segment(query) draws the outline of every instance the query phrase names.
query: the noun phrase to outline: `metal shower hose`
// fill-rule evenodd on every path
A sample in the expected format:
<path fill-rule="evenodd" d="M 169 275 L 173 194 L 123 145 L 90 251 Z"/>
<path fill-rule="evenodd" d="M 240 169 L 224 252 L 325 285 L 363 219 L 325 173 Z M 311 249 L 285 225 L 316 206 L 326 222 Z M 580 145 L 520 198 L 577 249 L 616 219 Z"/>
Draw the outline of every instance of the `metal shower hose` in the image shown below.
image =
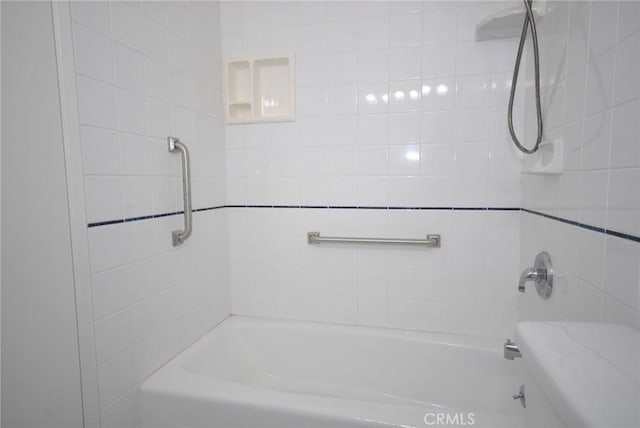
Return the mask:
<path fill-rule="evenodd" d="M 543 128 L 541 107 L 540 92 L 539 52 L 538 47 L 538 40 L 534 16 L 532 8 L 532 0 L 523 0 L 526 10 L 526 14 L 522 31 L 514 69 L 510 94 L 508 109 L 508 125 L 510 134 L 517 148 L 525 154 L 534 154 L 538 149 L 542 139 Z M 513 125 L 513 106 L 521 58 L 527 34 L 528 26 L 531 30 L 533 45 L 535 81 L 536 108 L 537 118 L 537 137 L 535 145 L 532 149 L 528 149 L 521 144 L 516 135 Z"/>

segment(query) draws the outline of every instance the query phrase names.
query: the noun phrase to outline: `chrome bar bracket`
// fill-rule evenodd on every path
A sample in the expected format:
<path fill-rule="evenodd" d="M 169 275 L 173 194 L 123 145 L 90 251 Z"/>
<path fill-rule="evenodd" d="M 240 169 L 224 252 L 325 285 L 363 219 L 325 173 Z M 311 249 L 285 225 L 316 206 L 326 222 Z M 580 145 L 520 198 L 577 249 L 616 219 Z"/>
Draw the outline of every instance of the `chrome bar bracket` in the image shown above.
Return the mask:
<path fill-rule="evenodd" d="M 184 216 L 184 230 L 177 230 L 172 232 L 172 236 L 173 246 L 181 245 L 192 233 L 192 215 L 190 167 L 189 149 L 177 137 L 168 137 L 168 144 L 169 152 L 178 152 L 181 154 L 182 164 L 182 172 Z"/>
<path fill-rule="evenodd" d="M 321 237 L 320 232 L 307 232 L 307 239 L 309 244 L 315 244 L 324 242 L 341 243 L 355 243 L 378 244 L 392 244 L 413 245 L 429 247 L 440 247 L 441 242 L 441 238 L 439 234 L 430 234 L 426 236 L 426 239 L 391 238 L 379 238 L 357 237 L 344 237 L 322 236 Z"/>

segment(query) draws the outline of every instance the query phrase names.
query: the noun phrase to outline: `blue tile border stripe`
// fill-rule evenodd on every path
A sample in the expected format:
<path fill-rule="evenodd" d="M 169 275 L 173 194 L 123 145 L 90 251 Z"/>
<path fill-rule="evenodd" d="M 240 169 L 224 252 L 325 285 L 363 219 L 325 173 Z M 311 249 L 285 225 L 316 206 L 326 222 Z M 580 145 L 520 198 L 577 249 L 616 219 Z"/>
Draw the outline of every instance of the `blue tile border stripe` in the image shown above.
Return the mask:
<path fill-rule="evenodd" d="M 176 211 L 174 212 L 170 212 L 150 215 L 134 217 L 90 223 L 86 226 L 89 228 L 124 223 L 128 223 L 132 222 L 145 220 L 165 217 L 177 215 L 182 215 L 185 211 Z M 191 211 L 196 212 L 208 211 L 218 209 L 226 208 L 226 206 L 213 206 L 215 207 L 210 207 L 194 209 Z"/>
<path fill-rule="evenodd" d="M 301 209 L 348 209 L 371 210 L 432 210 L 475 211 L 487 210 L 492 211 L 520 211 L 521 209 L 517 207 L 470 207 L 424 206 L 372 206 L 350 205 L 346 206 L 324 205 L 226 205 L 225 208 L 256 208 Z"/>
<path fill-rule="evenodd" d="M 383 210 L 441 210 L 464 211 L 480 211 L 484 210 L 491 211 L 519 211 L 521 208 L 513 207 L 455 207 L 437 206 L 433 207 L 415 206 L 358 206 L 360 205 L 348 206 L 318 205 L 235 205 L 225 205 L 193 209 L 193 212 L 198 212 L 226 208 L 262 208 L 285 209 L 336 209 Z M 170 212 L 143 216 L 89 223 L 88 228 L 138 221 L 177 215 L 183 215 L 183 211 Z"/>
<path fill-rule="evenodd" d="M 318 205 L 239 205 L 231 204 L 194 209 L 193 212 L 200 212 L 228 208 L 256 208 L 287 209 L 323 209 L 342 210 L 346 209 L 365 210 L 401 210 L 434 211 L 438 210 L 445 211 L 521 211 L 588 230 L 640 243 L 640 236 L 638 236 L 599 227 L 529 209 L 516 207 L 458 207 L 436 206 L 362 206 L 358 205 L 348 206 Z M 88 228 L 125 223 L 165 217 L 183 214 L 183 211 L 177 211 L 150 215 L 90 223 L 89 222 Z"/>
<path fill-rule="evenodd" d="M 615 230 L 603 228 L 572 220 L 566 219 L 537 211 L 532 210 L 524 208 L 521 208 L 521 211 L 564 223 L 588 230 L 601 233 L 612 236 L 615 236 L 619 238 L 629 240 L 640 243 L 640 236 L 636 236 L 634 235 L 616 231 Z"/>

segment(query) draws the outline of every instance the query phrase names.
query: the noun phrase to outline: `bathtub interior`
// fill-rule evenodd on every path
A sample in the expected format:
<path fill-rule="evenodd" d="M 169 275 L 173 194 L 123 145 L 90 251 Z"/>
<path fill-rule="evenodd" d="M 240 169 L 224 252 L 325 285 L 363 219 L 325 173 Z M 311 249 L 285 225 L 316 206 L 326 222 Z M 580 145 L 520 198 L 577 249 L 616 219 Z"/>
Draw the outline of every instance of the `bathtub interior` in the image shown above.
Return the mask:
<path fill-rule="evenodd" d="M 519 365 L 502 359 L 499 341 L 443 334 L 391 331 L 358 327 L 335 326 L 303 322 L 258 320 L 235 316 L 229 318 L 208 337 L 200 342 L 179 363 L 180 369 L 190 373 L 255 389 L 373 403 L 387 404 L 509 414 L 518 410 L 510 398 Z"/>

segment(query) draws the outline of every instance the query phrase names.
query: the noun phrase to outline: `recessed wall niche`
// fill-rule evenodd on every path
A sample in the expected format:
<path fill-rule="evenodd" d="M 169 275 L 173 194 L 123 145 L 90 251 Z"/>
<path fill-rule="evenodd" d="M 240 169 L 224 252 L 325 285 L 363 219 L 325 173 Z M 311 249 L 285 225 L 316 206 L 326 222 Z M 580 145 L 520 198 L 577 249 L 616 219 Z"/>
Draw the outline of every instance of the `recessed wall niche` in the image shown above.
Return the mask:
<path fill-rule="evenodd" d="M 234 59 L 225 61 L 225 112 L 226 122 L 230 124 L 244 123 L 290 121 L 295 120 L 295 72 L 293 55 L 282 55 L 280 56 Z"/>

